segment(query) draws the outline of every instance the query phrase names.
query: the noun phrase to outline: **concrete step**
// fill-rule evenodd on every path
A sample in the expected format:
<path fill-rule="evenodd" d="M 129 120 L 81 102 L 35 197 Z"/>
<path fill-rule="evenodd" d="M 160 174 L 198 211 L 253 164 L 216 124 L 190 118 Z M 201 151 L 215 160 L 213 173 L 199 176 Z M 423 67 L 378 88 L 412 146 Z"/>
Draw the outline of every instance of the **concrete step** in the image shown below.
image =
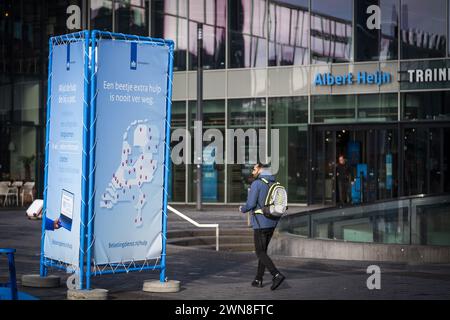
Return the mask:
<path fill-rule="evenodd" d="M 190 237 L 215 236 L 216 231 L 212 228 L 204 228 L 206 229 L 199 228 L 194 229 L 172 230 L 168 230 L 167 235 L 169 239 L 175 238 Z M 250 228 L 232 228 L 228 229 L 219 229 L 219 237 L 226 236 L 253 236 L 253 230 Z"/>
<path fill-rule="evenodd" d="M 216 245 L 216 236 L 203 236 L 201 237 L 192 237 L 170 238 L 167 241 L 167 243 L 180 245 L 183 246 L 188 246 L 211 245 Z M 219 244 L 227 245 L 228 244 L 253 244 L 253 237 L 249 236 L 236 236 L 219 236 Z"/>
<path fill-rule="evenodd" d="M 215 220 L 197 220 L 193 219 L 197 222 L 201 224 L 218 224 L 222 228 L 242 228 L 249 227 L 246 221 Z M 168 224 L 168 228 L 170 229 L 174 228 L 178 229 L 179 227 L 188 226 L 194 226 L 185 220 L 171 221 L 169 219 Z"/>
<path fill-rule="evenodd" d="M 234 244 L 219 244 L 219 251 L 238 252 L 254 252 L 254 245 L 252 244 L 232 243 Z M 214 245 L 208 244 L 204 244 L 206 245 L 201 245 L 191 246 L 198 249 L 211 250 L 215 250 L 216 248 L 214 243 Z M 170 244 L 173 245 L 177 246 L 177 244 Z"/>

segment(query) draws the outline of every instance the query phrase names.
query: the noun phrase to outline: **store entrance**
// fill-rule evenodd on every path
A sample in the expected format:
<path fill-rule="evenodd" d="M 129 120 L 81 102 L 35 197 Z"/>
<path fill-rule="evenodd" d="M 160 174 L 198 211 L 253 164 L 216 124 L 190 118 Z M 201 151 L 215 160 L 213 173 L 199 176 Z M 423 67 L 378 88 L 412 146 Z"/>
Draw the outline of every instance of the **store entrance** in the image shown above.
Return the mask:
<path fill-rule="evenodd" d="M 312 125 L 310 129 L 310 151 L 309 204 L 336 205 L 345 205 L 365 203 L 396 197 L 398 188 L 397 184 L 398 134 L 398 128 L 394 125 Z"/>

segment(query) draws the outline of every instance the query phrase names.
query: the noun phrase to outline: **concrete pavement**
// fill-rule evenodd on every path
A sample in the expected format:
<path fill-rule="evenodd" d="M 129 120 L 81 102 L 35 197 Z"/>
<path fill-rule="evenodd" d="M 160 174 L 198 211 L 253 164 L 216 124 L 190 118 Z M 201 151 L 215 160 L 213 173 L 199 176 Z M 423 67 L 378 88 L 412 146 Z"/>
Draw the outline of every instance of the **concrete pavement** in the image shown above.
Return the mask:
<path fill-rule="evenodd" d="M 262 300 L 277 299 L 450 299 L 450 265 L 439 264 L 425 265 L 415 265 L 371 262 L 314 260 L 284 257 L 273 257 L 276 265 L 288 278 L 277 291 L 270 291 L 270 275 L 266 273 L 264 288 L 252 288 L 249 283 L 253 280 L 257 264 L 255 255 L 251 252 L 217 252 L 210 250 L 172 246 L 168 245 L 167 274 L 169 279 L 180 280 L 182 290 L 178 293 L 148 293 L 141 291 L 144 280 L 158 279 L 158 273 L 151 271 L 95 277 L 92 282 L 94 288 L 102 288 L 110 290 L 110 299 L 148 299 L 152 300 L 179 299 L 209 300 L 216 299 L 258 299 Z M 12 247 L 17 249 L 16 265 L 19 282 L 18 289 L 42 299 L 66 299 L 65 282 L 60 288 L 50 289 L 38 289 L 22 287 L 20 281 L 21 274 L 39 273 L 40 221 L 32 221 L 27 219 L 23 210 L 10 210 L 0 209 L 0 247 Z M 233 208 L 222 208 L 198 214 L 195 218 L 204 222 L 217 220 L 217 216 L 224 218 L 229 217 L 230 227 L 234 226 L 232 220 L 235 215 Z M 370 275 L 365 272 L 370 264 L 377 264 L 381 269 L 381 290 L 369 290 L 365 284 Z M 5 282 L 7 275 L 7 261 L 2 259 L 0 263 L 0 282 Z M 59 274 L 65 280 L 68 275 L 59 271 L 51 271 L 51 274 Z M 170 218 L 168 228 L 175 227 L 174 219 Z M 235 216 L 245 224 L 245 217 Z M 183 228 L 183 224 L 178 222 L 178 228 Z M 182 212 L 190 212 L 190 208 Z"/>

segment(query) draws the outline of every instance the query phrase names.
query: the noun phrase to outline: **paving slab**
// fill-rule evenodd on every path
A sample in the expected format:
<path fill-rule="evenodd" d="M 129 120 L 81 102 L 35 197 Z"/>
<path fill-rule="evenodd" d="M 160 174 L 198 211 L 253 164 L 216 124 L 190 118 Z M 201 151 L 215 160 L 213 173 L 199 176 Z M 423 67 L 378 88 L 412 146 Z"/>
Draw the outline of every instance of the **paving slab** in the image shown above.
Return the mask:
<path fill-rule="evenodd" d="M 159 279 L 159 273 L 150 271 L 94 277 L 92 281 L 92 288 L 108 289 L 110 300 L 149 300 L 184 299 L 205 300 L 224 299 L 228 300 L 241 299 L 273 300 L 298 299 L 450 299 L 450 264 L 413 264 L 383 263 L 360 261 L 315 260 L 276 256 L 273 259 L 278 268 L 287 276 L 286 281 L 275 291 L 270 290 L 270 274 L 266 273 L 263 289 L 249 286 L 256 272 L 257 262 L 253 252 L 224 252 L 168 245 L 167 252 L 167 276 L 169 280 L 178 280 L 182 283 L 180 293 L 153 293 L 141 291 L 145 280 Z M 28 220 L 22 209 L 16 210 L 0 209 L 0 247 L 11 247 L 17 249 L 16 262 L 18 289 L 41 299 L 62 300 L 67 299 L 67 289 L 64 285 L 59 288 L 44 289 L 24 287 L 20 282 L 21 275 L 39 273 L 40 231 L 40 221 Z M 366 284 L 368 277 L 367 266 L 377 264 L 381 270 L 381 290 L 369 290 Z M 196 219 L 217 221 L 235 214 L 231 207 L 213 211 L 208 217 L 201 212 Z M 8 274 L 6 261 L 0 260 L 0 282 L 5 282 Z M 59 271 L 51 271 L 50 274 L 59 275 L 64 283 L 69 275 Z M 169 219 L 168 229 L 170 230 L 173 219 Z M 178 228 L 183 228 L 182 224 L 178 224 Z M 231 221 L 229 227 L 234 227 Z"/>

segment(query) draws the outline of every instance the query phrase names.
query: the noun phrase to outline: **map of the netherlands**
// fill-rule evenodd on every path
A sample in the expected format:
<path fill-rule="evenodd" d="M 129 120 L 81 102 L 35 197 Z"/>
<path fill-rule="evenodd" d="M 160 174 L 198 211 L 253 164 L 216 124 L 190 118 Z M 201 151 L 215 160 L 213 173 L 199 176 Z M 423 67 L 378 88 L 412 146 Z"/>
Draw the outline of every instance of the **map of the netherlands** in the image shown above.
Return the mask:
<path fill-rule="evenodd" d="M 121 155 L 116 171 L 110 175 L 112 178 L 107 188 L 103 192 L 100 207 L 111 209 L 120 202 L 133 202 L 136 210 L 136 216 L 133 221 L 136 227 L 141 227 L 143 223 L 142 216 L 142 210 L 147 202 L 147 195 L 141 190 L 144 184 L 152 182 L 158 163 L 154 156 L 158 152 L 158 148 L 160 141 L 160 136 L 158 128 L 147 124 L 148 119 L 133 121 L 126 130 L 123 136 Z"/>

